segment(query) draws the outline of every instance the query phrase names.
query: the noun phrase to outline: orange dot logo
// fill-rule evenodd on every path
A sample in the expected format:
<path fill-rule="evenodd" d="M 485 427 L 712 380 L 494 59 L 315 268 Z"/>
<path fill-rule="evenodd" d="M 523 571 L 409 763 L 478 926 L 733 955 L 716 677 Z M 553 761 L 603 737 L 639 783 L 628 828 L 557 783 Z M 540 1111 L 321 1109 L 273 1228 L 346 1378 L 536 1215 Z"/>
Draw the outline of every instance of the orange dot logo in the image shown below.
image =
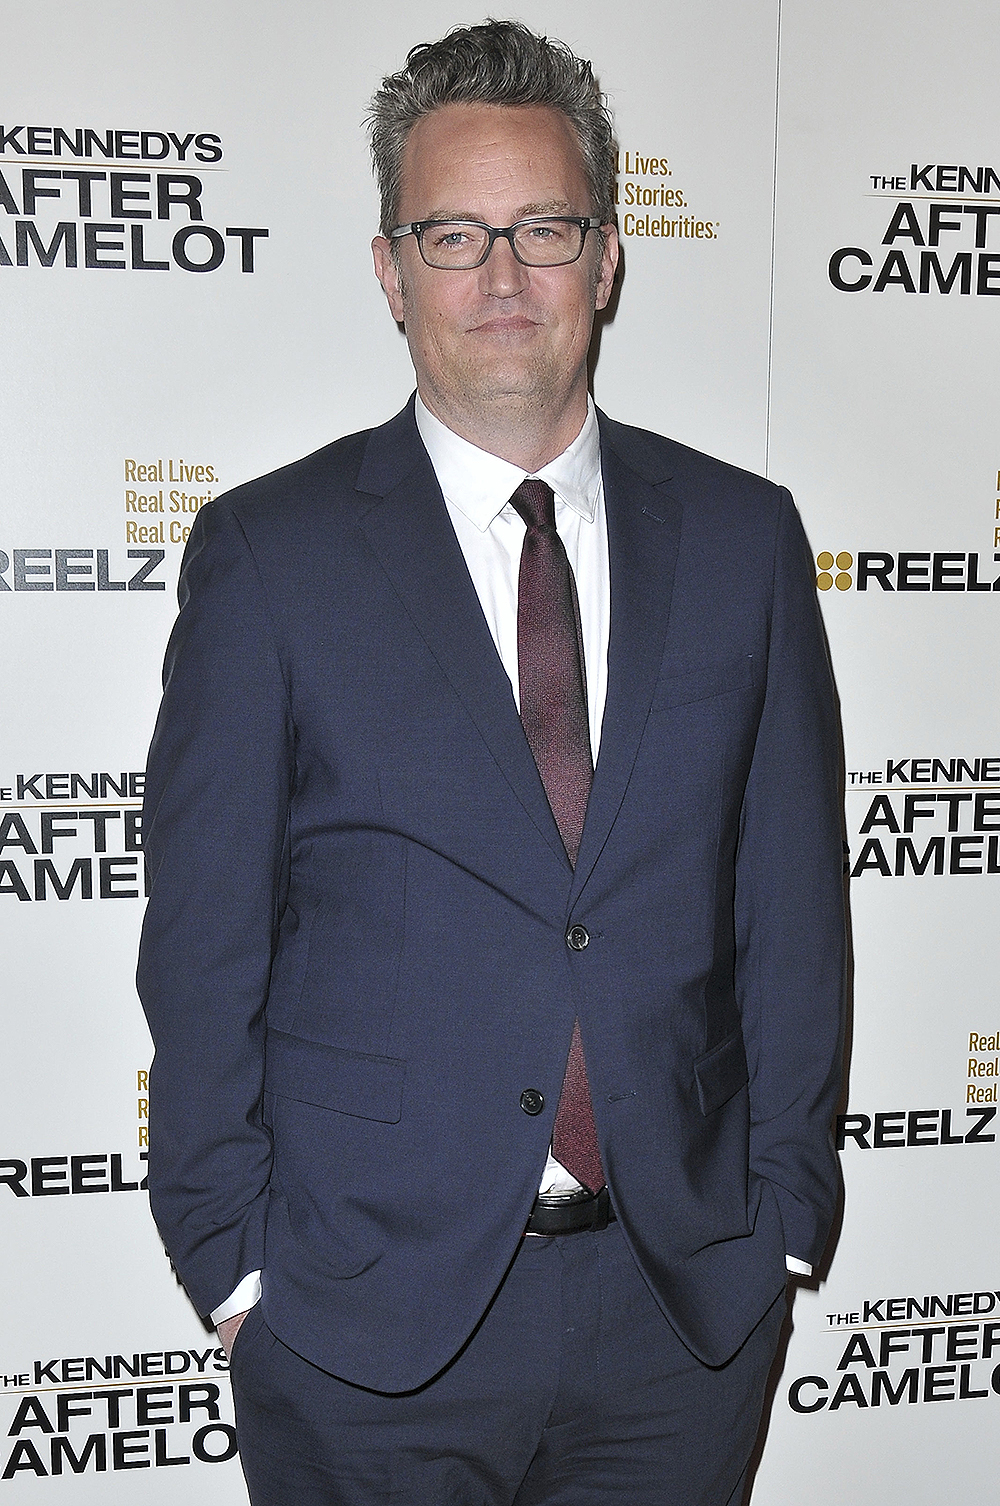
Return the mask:
<path fill-rule="evenodd" d="M 851 588 L 853 581 L 850 571 L 855 560 L 850 552 L 842 551 L 835 556 L 830 551 L 821 551 L 816 558 L 817 571 L 816 582 L 817 588 L 824 592 L 835 586 L 839 591 L 845 591 Z M 832 572 L 836 566 L 836 575 Z"/>

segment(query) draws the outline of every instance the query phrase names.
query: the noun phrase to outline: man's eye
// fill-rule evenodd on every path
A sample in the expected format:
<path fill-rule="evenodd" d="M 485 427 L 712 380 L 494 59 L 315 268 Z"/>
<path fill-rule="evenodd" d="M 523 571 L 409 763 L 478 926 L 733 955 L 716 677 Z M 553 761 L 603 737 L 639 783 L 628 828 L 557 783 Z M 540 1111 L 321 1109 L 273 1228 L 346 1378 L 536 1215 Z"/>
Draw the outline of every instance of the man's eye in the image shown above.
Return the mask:
<path fill-rule="evenodd" d="M 468 245 L 471 239 L 469 234 L 466 230 L 455 227 L 450 228 L 440 227 L 431 231 L 427 238 L 432 247 L 443 250 L 453 250 L 462 248 Z"/>

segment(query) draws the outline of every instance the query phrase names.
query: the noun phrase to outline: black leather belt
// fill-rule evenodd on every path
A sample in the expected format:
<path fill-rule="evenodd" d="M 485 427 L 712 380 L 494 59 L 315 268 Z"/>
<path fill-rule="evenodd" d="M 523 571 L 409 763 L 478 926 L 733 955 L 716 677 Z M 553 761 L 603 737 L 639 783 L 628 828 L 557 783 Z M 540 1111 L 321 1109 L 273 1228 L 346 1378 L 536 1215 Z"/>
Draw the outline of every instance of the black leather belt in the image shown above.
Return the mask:
<path fill-rule="evenodd" d="M 561 1197 L 536 1198 L 525 1230 L 526 1234 L 552 1236 L 583 1232 L 605 1230 L 610 1222 L 616 1221 L 616 1215 L 611 1205 L 608 1190 L 605 1186 L 597 1194 L 584 1190 Z"/>

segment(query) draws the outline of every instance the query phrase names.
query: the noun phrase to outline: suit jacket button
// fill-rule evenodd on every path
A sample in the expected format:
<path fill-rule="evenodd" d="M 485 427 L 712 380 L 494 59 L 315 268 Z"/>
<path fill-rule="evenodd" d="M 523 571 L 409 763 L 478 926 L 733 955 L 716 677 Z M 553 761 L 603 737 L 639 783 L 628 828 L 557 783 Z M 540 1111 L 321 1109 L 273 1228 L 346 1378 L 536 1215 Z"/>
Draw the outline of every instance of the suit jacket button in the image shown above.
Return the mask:
<path fill-rule="evenodd" d="M 527 1088 L 520 1094 L 520 1107 L 527 1115 L 534 1116 L 540 1113 L 544 1106 L 544 1097 L 539 1090 L 532 1088 Z"/>
<path fill-rule="evenodd" d="M 570 949 L 577 951 L 582 951 L 588 946 L 590 938 L 587 928 L 580 924 L 573 924 L 566 933 L 566 942 Z"/>

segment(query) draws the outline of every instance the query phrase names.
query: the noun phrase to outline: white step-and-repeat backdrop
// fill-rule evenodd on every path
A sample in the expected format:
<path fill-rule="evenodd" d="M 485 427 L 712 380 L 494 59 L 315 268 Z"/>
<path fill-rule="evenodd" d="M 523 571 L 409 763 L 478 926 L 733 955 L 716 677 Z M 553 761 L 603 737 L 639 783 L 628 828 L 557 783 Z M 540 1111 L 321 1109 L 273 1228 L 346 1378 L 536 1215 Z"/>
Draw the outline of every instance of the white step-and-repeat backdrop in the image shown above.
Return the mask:
<path fill-rule="evenodd" d="M 755 1506 L 920 1506 L 993 1495 L 1000 1454 L 1000 1270 L 996 1258 L 1000 1013 L 994 975 L 1000 866 L 1000 751 L 995 668 L 1000 585 L 1000 439 L 995 351 L 1000 299 L 1000 162 L 994 102 L 1000 35 L 982 0 L 903 1 L 683 0 L 537 0 L 518 14 L 594 60 L 617 115 L 625 280 L 616 314 L 603 331 L 594 389 L 605 409 L 790 484 L 806 518 L 843 706 L 855 969 L 851 1079 L 839 1125 L 846 1193 L 840 1237 L 823 1281 L 800 1287 L 754 1496 Z M 150 1046 L 131 980 L 143 897 L 140 812 L 144 765 L 182 548 L 194 513 L 221 490 L 395 412 L 412 384 L 405 348 L 369 268 L 377 205 L 360 124 L 369 92 L 414 43 L 481 17 L 435 0 L 388 0 L 374 14 L 318 0 L 57 4 L 33 11 L 7 2 L 0 107 L 0 426 L 0 901 L 4 1002 L 0 1160 L 4 1295 L 0 1352 L 0 1503 L 244 1502 L 224 1357 L 171 1276 L 143 1196 Z"/>

